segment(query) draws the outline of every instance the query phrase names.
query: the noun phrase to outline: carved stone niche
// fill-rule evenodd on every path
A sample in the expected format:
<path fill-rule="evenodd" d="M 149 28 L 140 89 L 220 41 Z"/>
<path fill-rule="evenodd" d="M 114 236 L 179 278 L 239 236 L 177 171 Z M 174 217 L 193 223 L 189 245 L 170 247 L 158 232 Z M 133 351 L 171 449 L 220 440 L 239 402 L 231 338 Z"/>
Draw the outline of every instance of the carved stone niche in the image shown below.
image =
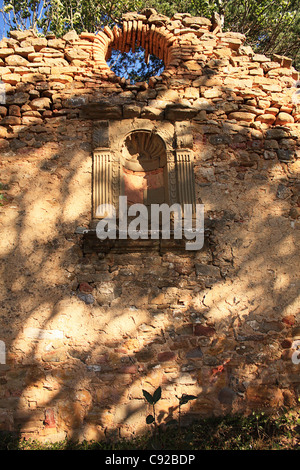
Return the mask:
<path fill-rule="evenodd" d="M 168 122 L 157 125 L 150 121 L 142 120 L 126 120 L 121 121 L 99 121 L 94 123 L 93 146 L 93 220 L 90 228 L 95 228 L 98 221 L 105 216 L 103 212 L 99 213 L 98 208 L 104 204 L 113 204 L 118 218 L 119 202 L 119 196 L 127 196 L 128 206 L 138 203 L 150 208 L 151 204 L 161 204 L 165 203 L 170 206 L 179 202 L 184 213 L 184 204 L 192 204 L 194 214 L 195 206 L 195 190 L 193 164 L 193 153 L 191 148 L 177 148 L 177 143 L 175 126 Z M 188 136 L 189 126 L 186 130 L 187 137 L 184 142 L 193 140 Z M 155 242 L 149 239 L 151 248 Z M 145 240 L 140 245 L 145 244 Z"/>

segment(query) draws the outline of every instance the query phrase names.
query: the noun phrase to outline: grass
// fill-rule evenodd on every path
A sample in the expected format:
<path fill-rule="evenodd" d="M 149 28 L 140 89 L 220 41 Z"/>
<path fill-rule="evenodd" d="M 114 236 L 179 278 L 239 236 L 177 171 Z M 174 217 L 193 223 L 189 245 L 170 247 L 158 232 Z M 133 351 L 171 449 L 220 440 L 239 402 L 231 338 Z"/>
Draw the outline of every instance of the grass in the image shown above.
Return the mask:
<path fill-rule="evenodd" d="M 176 426 L 158 428 L 156 436 L 149 430 L 145 435 L 129 439 L 109 440 L 109 439 L 97 442 L 75 442 L 68 440 L 51 444 L 43 444 L 35 440 L 21 440 L 11 434 L 3 434 L 0 438 L 0 450 L 121 450 L 188 450 L 192 451 L 205 450 L 300 450 L 300 409 L 283 410 L 275 415 L 269 415 L 262 413 L 253 413 L 249 416 L 231 415 L 224 417 L 203 419 L 180 429 Z"/>
<path fill-rule="evenodd" d="M 0 206 L 4 205 L 2 204 L 4 203 L 2 203 L 4 199 L 4 196 L 1 192 L 0 195 Z M 3 188 L 3 186 L 1 182 L 0 183 L 0 192 Z"/>

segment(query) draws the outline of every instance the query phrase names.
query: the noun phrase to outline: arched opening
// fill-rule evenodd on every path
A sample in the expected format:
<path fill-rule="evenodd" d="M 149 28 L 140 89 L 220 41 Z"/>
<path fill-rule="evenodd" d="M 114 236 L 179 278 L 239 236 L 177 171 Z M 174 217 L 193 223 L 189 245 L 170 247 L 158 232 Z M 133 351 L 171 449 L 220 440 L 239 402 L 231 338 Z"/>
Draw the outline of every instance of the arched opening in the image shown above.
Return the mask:
<path fill-rule="evenodd" d="M 124 20 L 121 28 L 116 24 L 112 30 L 107 26 L 95 37 L 93 45 L 93 59 L 95 64 L 104 72 L 114 72 L 120 76 L 120 70 L 126 74 L 129 71 L 124 69 L 129 61 L 133 64 L 139 62 L 139 66 L 146 70 L 147 80 L 152 76 L 159 75 L 170 66 L 177 64 L 176 57 L 176 49 L 178 41 L 178 37 L 168 30 L 165 26 L 152 24 L 147 24 L 146 19 L 136 21 Z M 138 81 L 134 76 L 134 70 L 132 70 L 132 77 L 128 76 L 129 79 L 133 78 Z M 130 68 L 134 69 L 134 65 Z"/>
<path fill-rule="evenodd" d="M 161 204 L 168 201 L 168 187 L 167 160 L 165 143 L 158 135 L 149 131 L 142 130 L 133 132 L 126 137 L 122 149 L 121 161 L 122 173 L 122 182 L 121 193 L 126 196 L 129 205 L 139 203 L 148 206 L 152 204 Z"/>
<path fill-rule="evenodd" d="M 131 84 L 135 84 L 136 82 L 149 81 L 150 77 L 155 76 L 159 76 L 164 70 L 164 62 L 153 54 L 149 54 L 146 58 L 146 51 L 142 47 L 137 47 L 134 51 L 124 52 L 122 53 L 118 50 L 112 49 L 110 58 L 106 61 L 111 70 L 119 77 L 129 80 Z"/>

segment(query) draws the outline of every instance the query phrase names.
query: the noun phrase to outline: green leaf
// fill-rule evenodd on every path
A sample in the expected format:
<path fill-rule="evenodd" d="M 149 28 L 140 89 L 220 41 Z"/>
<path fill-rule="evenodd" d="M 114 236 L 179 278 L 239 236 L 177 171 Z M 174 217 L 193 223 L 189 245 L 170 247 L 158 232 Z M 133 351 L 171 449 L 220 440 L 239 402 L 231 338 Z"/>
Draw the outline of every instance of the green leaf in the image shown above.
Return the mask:
<path fill-rule="evenodd" d="M 161 397 L 161 387 L 158 387 L 155 391 L 153 395 L 153 403 L 155 404 Z"/>
<path fill-rule="evenodd" d="M 148 403 L 153 404 L 154 402 L 153 398 L 151 394 L 145 390 L 142 390 L 144 396 Z"/>
<path fill-rule="evenodd" d="M 148 424 L 152 424 L 154 422 L 154 418 L 153 415 L 149 414 L 146 418 L 146 423 Z"/>
<path fill-rule="evenodd" d="M 182 405 L 188 403 L 190 400 L 197 399 L 197 396 L 191 395 L 189 395 L 183 394 L 179 400 L 180 405 Z"/>

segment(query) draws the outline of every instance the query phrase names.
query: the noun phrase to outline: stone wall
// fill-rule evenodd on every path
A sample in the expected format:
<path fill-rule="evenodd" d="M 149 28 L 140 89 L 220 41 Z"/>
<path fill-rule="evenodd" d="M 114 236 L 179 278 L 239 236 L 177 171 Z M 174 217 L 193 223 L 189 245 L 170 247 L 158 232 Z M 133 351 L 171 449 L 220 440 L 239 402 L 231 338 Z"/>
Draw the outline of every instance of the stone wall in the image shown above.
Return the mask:
<path fill-rule="evenodd" d="M 67 33 L 63 38 L 37 37 L 30 31 L 14 32 L 0 42 L 0 77 L 7 96 L 0 106 L 1 192 L 5 198 L 0 209 L 1 296 L 0 339 L 6 346 L 5 364 L 0 364 L 0 430 L 18 431 L 22 436 L 46 440 L 69 438 L 96 439 L 116 433 L 123 436 L 144 431 L 147 408 L 141 389 L 152 391 L 161 384 L 162 394 L 158 413 L 162 422 L 177 416 L 177 397 L 185 393 L 199 397 L 186 406 L 187 418 L 236 412 L 248 413 L 255 409 L 272 410 L 294 405 L 299 395 L 299 365 L 292 360 L 300 333 L 299 324 L 300 116 L 295 99 L 297 74 L 288 58 L 279 56 L 270 58 L 254 53 L 242 34 L 222 32 L 217 23 L 180 13 L 169 19 L 147 9 L 143 14 L 126 13 L 120 26 L 90 34 Z M 193 150 L 197 202 L 205 204 L 205 245 L 197 253 L 141 244 L 104 253 L 86 244 L 77 227 L 90 228 L 92 217 L 92 153 L 95 148 L 121 145 L 120 138 L 126 128 L 150 128 L 163 136 L 170 125 L 174 130 L 170 141 L 174 148 Z M 139 44 L 165 61 L 165 69 L 161 76 L 133 85 L 111 72 L 106 62 L 113 48 L 126 52 Z"/>

